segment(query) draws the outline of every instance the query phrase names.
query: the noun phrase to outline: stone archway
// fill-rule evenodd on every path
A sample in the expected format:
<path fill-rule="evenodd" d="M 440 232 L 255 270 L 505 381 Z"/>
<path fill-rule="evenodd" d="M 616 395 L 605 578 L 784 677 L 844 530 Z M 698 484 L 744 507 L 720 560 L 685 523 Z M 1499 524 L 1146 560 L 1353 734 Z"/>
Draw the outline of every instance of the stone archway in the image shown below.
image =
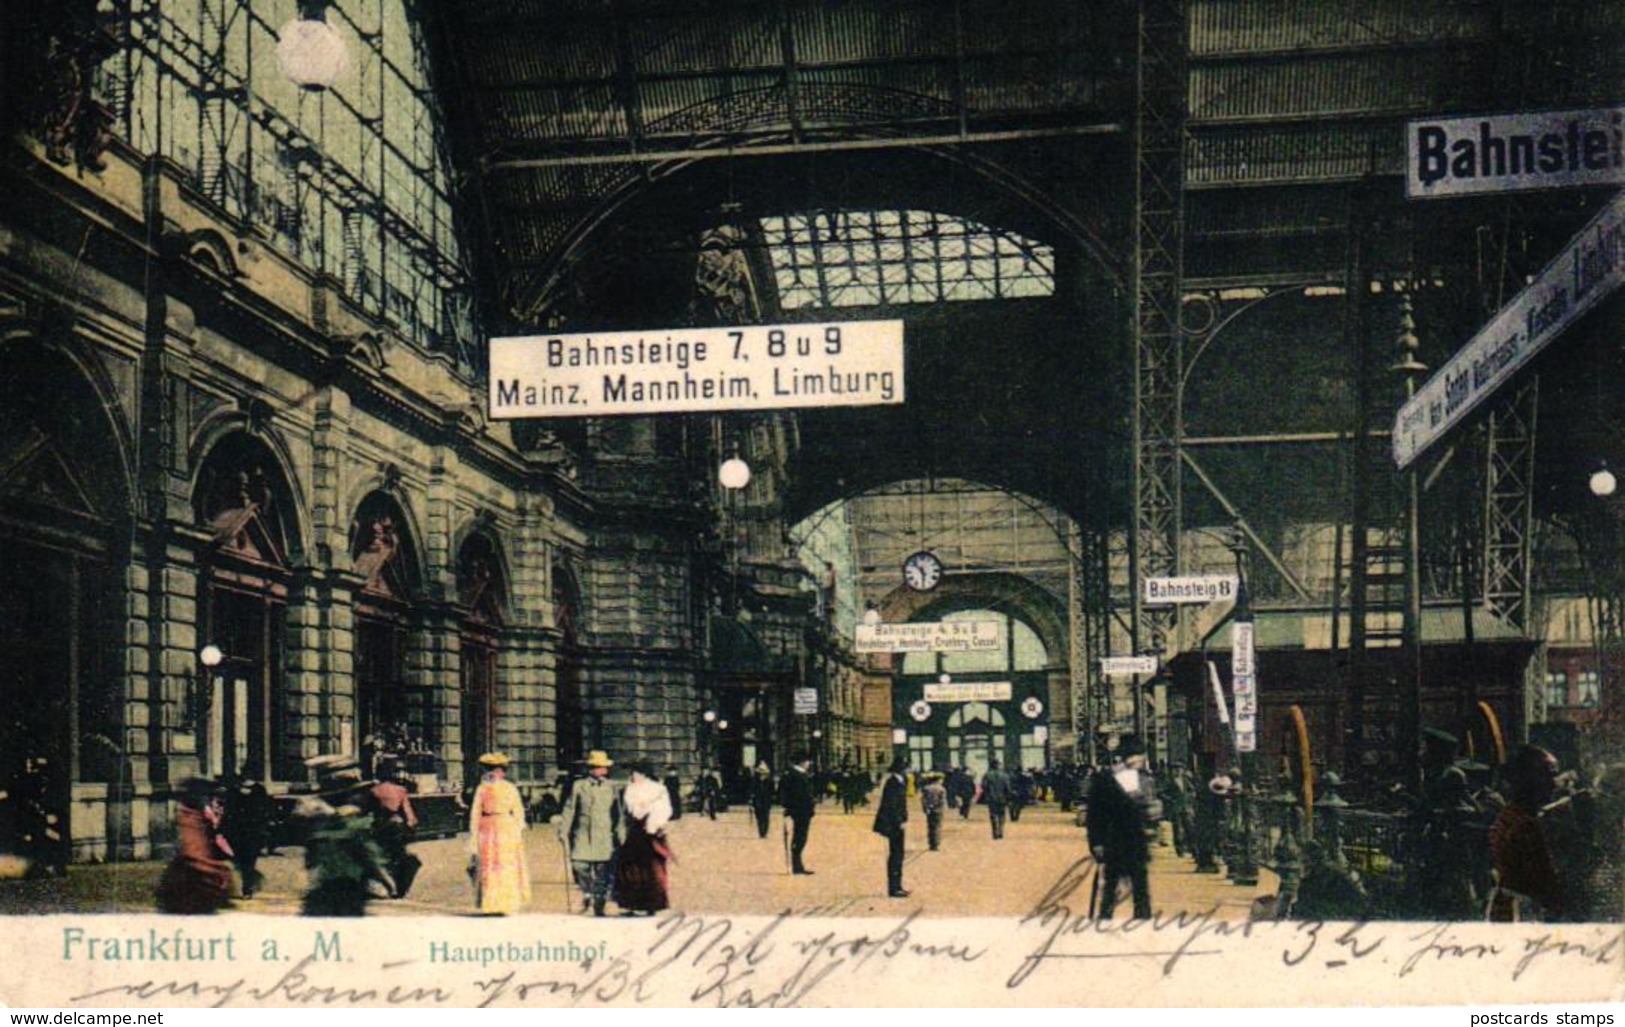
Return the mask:
<path fill-rule="evenodd" d="M 479 756 L 499 746 L 498 717 L 502 699 L 498 672 L 504 630 L 509 621 L 509 584 L 498 542 L 489 532 L 478 530 L 470 533 L 462 542 L 456 559 L 458 607 L 461 617 L 459 628 L 459 672 L 461 759 L 464 783 L 479 780 Z"/>
<path fill-rule="evenodd" d="M 30 330 L 10 336 L 0 348 L 0 597 L 0 767 L 0 788 L 42 819 L 23 837 L 0 840 L 29 860 L 31 869 L 60 869 L 73 857 L 104 856 L 113 844 L 129 844 L 129 823 L 109 806 L 110 796 L 133 776 L 132 726 L 142 723 L 129 714 L 123 622 L 130 519 L 134 503 L 123 441 L 129 439 L 84 355 L 34 336 Z"/>
<path fill-rule="evenodd" d="M 420 627 L 416 605 L 422 598 L 422 573 L 416 545 L 406 513 L 397 499 L 385 491 L 373 491 L 362 499 L 351 522 L 349 545 L 352 572 L 364 580 L 355 596 L 354 657 L 356 729 L 365 771 L 377 774 L 379 761 L 386 757 L 403 758 L 434 751 L 436 727 L 427 688 L 413 688 L 408 679 L 408 657 L 412 633 Z"/>

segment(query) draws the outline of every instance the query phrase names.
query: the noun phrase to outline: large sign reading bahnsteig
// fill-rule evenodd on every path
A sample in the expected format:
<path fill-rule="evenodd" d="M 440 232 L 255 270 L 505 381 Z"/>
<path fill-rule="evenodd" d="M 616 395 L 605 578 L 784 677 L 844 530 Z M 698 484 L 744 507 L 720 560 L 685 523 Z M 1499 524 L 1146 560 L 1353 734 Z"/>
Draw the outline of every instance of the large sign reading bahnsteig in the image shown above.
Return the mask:
<path fill-rule="evenodd" d="M 1625 183 L 1625 108 L 1611 108 L 1411 120 L 1407 125 L 1407 198 L 1426 199 L 1525 190 Z"/>
<path fill-rule="evenodd" d="M 545 418 L 900 404 L 904 401 L 903 321 L 886 320 L 527 336 L 490 340 L 489 408 L 492 419 Z"/>

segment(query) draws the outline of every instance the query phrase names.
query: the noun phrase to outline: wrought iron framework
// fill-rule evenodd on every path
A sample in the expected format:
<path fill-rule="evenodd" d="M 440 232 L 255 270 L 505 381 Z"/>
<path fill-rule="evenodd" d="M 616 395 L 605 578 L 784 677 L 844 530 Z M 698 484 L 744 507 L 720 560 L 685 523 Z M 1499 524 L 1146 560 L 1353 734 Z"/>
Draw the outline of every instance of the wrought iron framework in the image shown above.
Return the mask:
<path fill-rule="evenodd" d="M 282 77 L 275 60 L 278 21 L 294 17 L 298 6 L 290 0 L 251 3 L 246 0 L 108 0 L 108 11 L 121 51 L 98 67 L 97 89 L 113 109 L 114 131 L 139 152 L 169 158 L 190 173 L 200 192 L 233 219 L 263 231 L 274 247 L 318 273 L 332 275 L 364 311 L 393 321 L 407 337 L 430 350 L 451 352 L 466 371 L 482 363 L 472 312 L 472 291 L 453 226 L 451 184 L 416 0 L 342 0 L 327 7 L 328 22 L 350 39 L 353 72 L 330 90 L 305 92 Z"/>
<path fill-rule="evenodd" d="M 1054 291 L 1054 248 L 1012 233 L 934 211 L 912 210 L 822 211 L 762 218 L 763 237 L 774 267 L 780 308 L 864 306 L 1050 296 Z"/>
<path fill-rule="evenodd" d="M 1134 293 L 1134 522 L 1132 554 L 1133 632 L 1136 649 L 1159 627 L 1165 629 L 1169 616 L 1144 609 L 1139 584 L 1147 576 L 1178 573 L 1181 514 L 1181 432 L 1180 380 L 1183 366 L 1183 338 L 1179 319 L 1183 249 L 1183 153 L 1185 141 L 1185 0 L 1141 0 L 1138 17 L 1135 130 Z"/>
<path fill-rule="evenodd" d="M 1538 394 L 1538 378 L 1531 378 L 1497 403 L 1488 418 L 1486 465 L 1484 480 L 1484 601 L 1488 610 L 1507 624 L 1522 629 L 1528 625 L 1531 581 L 1531 550 Z"/>

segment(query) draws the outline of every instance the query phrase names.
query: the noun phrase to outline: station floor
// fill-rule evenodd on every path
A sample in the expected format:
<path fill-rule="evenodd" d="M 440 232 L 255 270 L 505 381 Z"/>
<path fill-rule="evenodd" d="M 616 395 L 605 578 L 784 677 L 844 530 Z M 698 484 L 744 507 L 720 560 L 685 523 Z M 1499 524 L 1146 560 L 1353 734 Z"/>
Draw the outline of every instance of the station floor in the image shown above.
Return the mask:
<path fill-rule="evenodd" d="M 949 813 L 939 851 L 928 850 L 923 814 L 910 812 L 904 882 L 911 895 L 903 900 L 886 898 L 885 840 L 871 832 L 872 807 L 844 815 L 838 805 L 824 804 L 814 819 L 805 858 L 813 876 L 789 875 L 782 818 L 775 810 L 768 836 L 760 839 L 749 811 L 737 806 L 713 820 L 689 814 L 674 822 L 667 833 L 678 860 L 671 870 L 671 904 L 684 911 L 744 914 L 807 913 L 835 916 L 887 915 L 905 909 L 946 916 L 1021 916 L 1035 908 L 1059 877 L 1086 852 L 1084 831 L 1053 804 L 1031 807 L 994 842 L 985 809 L 973 808 L 968 821 Z M 151 912 L 161 862 L 73 866 L 65 879 L 0 881 L 0 913 Z M 1256 897 L 1273 893 L 1276 882 L 1266 870 L 1255 887 L 1231 885 L 1223 875 L 1198 875 L 1190 859 L 1177 856 L 1172 848 L 1154 847 L 1150 881 L 1154 908 L 1161 911 L 1218 909 L 1223 918 L 1245 920 Z M 368 906 L 368 916 L 473 915 L 465 836 L 417 842 L 412 848 L 424 864 L 410 895 L 402 900 L 376 900 Z M 579 915 L 580 897 L 567 890 L 563 852 L 550 823 L 527 830 L 533 898 L 527 912 Z M 305 881 L 302 850 L 290 847 L 259 861 L 266 885 L 252 899 L 236 899 L 226 915 L 297 915 Z M 1071 901 L 1080 915 L 1087 906 L 1087 895 L 1081 888 Z M 1116 915 L 1126 918 L 1131 907 L 1125 895 Z"/>

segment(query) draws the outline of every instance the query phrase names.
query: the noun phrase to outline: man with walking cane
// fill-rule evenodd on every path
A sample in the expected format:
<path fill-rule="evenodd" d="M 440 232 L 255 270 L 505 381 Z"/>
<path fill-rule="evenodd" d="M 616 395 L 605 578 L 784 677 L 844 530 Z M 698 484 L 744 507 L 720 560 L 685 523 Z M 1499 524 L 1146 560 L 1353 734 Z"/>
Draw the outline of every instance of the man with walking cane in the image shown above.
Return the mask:
<path fill-rule="evenodd" d="M 569 840 L 565 835 L 559 835 L 564 870 L 563 883 L 565 902 L 565 913 L 572 913 L 576 911 L 572 896 L 572 871 L 570 859 Z M 583 908 L 587 905 L 584 901 Z"/>
<path fill-rule="evenodd" d="M 582 910 L 590 909 L 595 916 L 603 916 L 613 875 L 613 860 L 626 835 L 620 789 L 607 778 L 612 762 L 603 750 L 593 750 L 587 757 L 588 776 L 575 783 L 559 821 L 559 836 L 568 854 L 568 865 L 582 896 Z"/>

